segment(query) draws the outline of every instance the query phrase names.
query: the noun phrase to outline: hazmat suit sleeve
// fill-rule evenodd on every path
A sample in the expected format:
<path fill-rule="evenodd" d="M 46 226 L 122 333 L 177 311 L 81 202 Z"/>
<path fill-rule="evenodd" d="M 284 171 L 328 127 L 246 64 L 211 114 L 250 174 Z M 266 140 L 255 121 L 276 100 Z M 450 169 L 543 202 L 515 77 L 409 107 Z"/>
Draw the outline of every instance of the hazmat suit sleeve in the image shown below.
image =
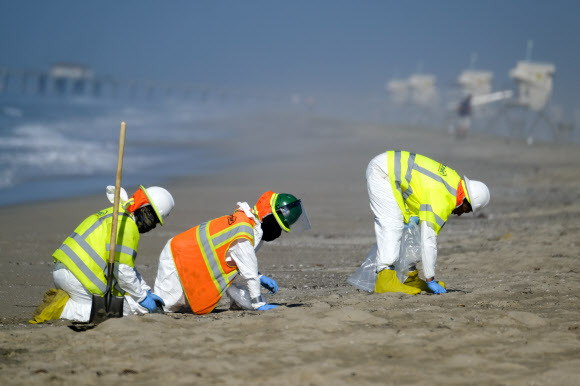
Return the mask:
<path fill-rule="evenodd" d="M 435 268 L 437 257 L 437 234 L 433 228 L 432 224 L 426 221 L 421 221 L 421 254 L 423 270 L 423 273 L 426 279 L 433 278 L 435 277 Z"/>
<path fill-rule="evenodd" d="M 125 264 L 116 264 L 115 267 L 114 273 L 120 288 L 128 294 L 138 303 L 144 300 L 147 294 L 147 291 L 151 289 L 146 283 L 139 273 L 136 268 L 130 266 Z"/>
<path fill-rule="evenodd" d="M 237 266 L 241 277 L 246 280 L 252 302 L 252 307 L 256 309 L 266 304 L 265 302 L 261 301 L 260 282 L 258 270 L 258 265 L 254 247 L 250 241 L 246 239 L 242 239 L 232 243 L 228 251 L 228 255 L 233 259 Z"/>

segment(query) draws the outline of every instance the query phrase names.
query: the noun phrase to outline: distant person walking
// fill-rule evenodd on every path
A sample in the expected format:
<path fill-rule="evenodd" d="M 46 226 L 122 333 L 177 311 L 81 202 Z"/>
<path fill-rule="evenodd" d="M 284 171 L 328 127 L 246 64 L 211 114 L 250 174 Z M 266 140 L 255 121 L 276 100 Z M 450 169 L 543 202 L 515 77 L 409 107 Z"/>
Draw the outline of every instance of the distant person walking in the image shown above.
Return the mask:
<path fill-rule="evenodd" d="M 457 108 L 457 117 L 458 117 L 456 126 L 455 131 L 456 138 L 460 139 L 464 139 L 467 135 L 470 130 L 471 125 L 472 105 L 472 95 L 467 95 L 459 104 Z"/>

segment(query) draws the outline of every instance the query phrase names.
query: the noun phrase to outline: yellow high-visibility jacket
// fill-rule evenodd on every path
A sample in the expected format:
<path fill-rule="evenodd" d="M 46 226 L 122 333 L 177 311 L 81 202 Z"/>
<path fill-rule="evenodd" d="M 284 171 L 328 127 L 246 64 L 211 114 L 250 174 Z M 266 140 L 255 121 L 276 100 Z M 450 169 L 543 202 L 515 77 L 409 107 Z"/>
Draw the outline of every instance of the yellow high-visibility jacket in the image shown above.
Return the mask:
<path fill-rule="evenodd" d="M 85 219 L 52 255 L 56 261 L 62 262 L 91 293 L 102 295 L 106 289 L 106 272 L 109 255 L 113 212 L 113 207 L 109 207 L 94 214 Z M 130 213 L 120 207 L 118 222 L 117 239 L 115 250 L 115 263 L 126 264 L 134 269 L 139 240 L 138 228 Z M 117 285 L 112 291 L 117 295 L 122 295 L 123 291 Z"/>
<path fill-rule="evenodd" d="M 430 223 L 437 234 L 438 234 L 455 208 L 457 192 L 459 184 L 463 184 L 463 191 L 467 192 L 463 181 L 456 171 L 436 161 L 424 156 L 404 151 L 387 151 L 389 178 L 392 190 L 402 212 L 406 223 L 408 223 L 411 216 L 417 216 L 420 220 Z"/>

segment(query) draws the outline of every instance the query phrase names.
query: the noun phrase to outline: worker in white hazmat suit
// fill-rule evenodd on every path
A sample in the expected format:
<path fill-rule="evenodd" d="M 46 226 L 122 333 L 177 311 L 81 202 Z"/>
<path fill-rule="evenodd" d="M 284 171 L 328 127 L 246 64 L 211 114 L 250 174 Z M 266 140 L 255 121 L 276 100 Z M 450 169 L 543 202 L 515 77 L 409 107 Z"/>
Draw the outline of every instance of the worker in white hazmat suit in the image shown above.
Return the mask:
<path fill-rule="evenodd" d="M 282 232 L 299 231 L 309 229 L 310 225 L 301 201 L 291 194 L 268 191 L 261 196 L 256 205 L 252 208 L 245 202 L 238 202 L 236 211 L 231 215 L 220 217 L 197 226 L 170 239 L 160 254 L 158 271 L 153 292 L 165 300 L 165 311 L 172 312 L 192 311 L 196 314 L 207 314 L 213 310 L 225 292 L 232 289 L 231 284 L 238 275 L 246 281 L 250 299 L 248 309 L 259 310 L 268 310 L 278 307 L 273 304 L 267 304 L 260 292 L 260 285 L 276 294 L 278 287 L 276 281 L 259 273 L 256 253 L 263 243 L 277 239 Z"/>
<path fill-rule="evenodd" d="M 427 157 L 405 151 L 388 151 L 377 156 L 369 163 L 366 174 L 370 206 L 374 214 L 377 245 L 377 254 L 376 269 L 378 273 L 374 292 L 400 292 L 410 294 L 419 294 L 421 290 L 439 294 L 447 292 L 443 283 L 435 281 L 435 269 L 437 257 L 437 236 L 451 214 L 460 215 L 481 210 L 489 203 L 490 193 L 486 185 L 481 182 L 462 178 L 451 168 Z M 395 273 L 395 264 L 399 258 L 402 234 L 404 227 L 411 223 L 420 224 L 421 236 L 421 255 L 422 267 L 425 280 L 420 279 L 416 267 L 410 267 L 408 277 L 404 283 L 400 282 Z"/>
<path fill-rule="evenodd" d="M 53 293 L 61 293 L 58 304 L 45 301 L 47 306 L 38 311 L 31 322 L 36 323 L 51 319 L 65 319 L 82 322 L 89 321 L 93 294 L 103 294 L 106 288 L 107 278 L 106 268 L 109 257 L 109 245 L 111 237 L 113 206 L 93 214 L 84 220 L 53 254 L 55 263 L 53 277 L 56 288 Z M 113 291 L 115 295 L 124 295 L 123 315 L 154 313 L 163 301 L 159 296 L 152 294 L 150 288 L 135 267 L 140 233 L 145 233 L 155 228 L 157 223 L 163 225 L 163 221 L 169 214 L 174 206 L 174 199 L 168 191 L 160 187 L 140 187 L 130 200 L 125 190 L 121 190 L 114 272 Z M 113 204 L 114 198 L 114 186 L 107 186 L 107 197 Z"/>

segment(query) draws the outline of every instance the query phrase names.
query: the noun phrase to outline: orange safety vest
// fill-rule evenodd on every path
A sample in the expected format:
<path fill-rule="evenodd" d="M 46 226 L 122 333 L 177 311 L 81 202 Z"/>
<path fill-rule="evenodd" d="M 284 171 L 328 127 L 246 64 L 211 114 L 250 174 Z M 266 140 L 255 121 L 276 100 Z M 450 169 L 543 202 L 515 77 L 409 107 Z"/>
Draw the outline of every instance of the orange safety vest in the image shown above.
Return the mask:
<path fill-rule="evenodd" d="M 254 246 L 254 229 L 255 221 L 247 216 L 241 211 L 237 211 L 233 214 L 215 219 L 197 226 L 174 237 L 170 244 L 172 254 L 183 289 L 192 310 L 195 314 L 206 314 L 212 312 L 224 293 L 238 273 L 237 265 L 229 265 L 226 261 L 226 254 L 232 242 L 241 239 L 248 239 Z"/>

